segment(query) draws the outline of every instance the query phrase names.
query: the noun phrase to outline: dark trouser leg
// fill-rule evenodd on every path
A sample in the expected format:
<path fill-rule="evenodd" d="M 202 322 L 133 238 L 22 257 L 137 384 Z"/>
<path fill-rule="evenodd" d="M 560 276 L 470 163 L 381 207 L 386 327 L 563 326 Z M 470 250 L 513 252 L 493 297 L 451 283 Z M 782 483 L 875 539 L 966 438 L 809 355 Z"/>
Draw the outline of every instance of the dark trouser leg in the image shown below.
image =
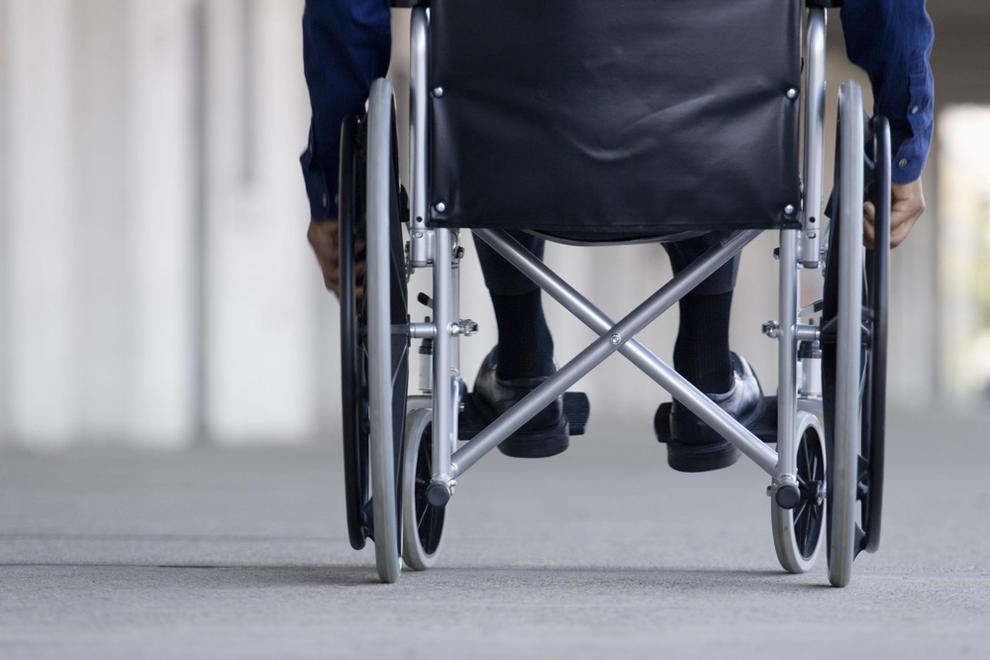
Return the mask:
<path fill-rule="evenodd" d="M 732 386 L 732 370 L 729 346 L 729 322 L 733 290 L 740 260 L 738 255 L 705 280 L 679 302 L 680 320 L 673 358 L 675 369 L 702 391 L 708 393 L 724 393 Z M 713 233 L 692 239 L 664 245 L 670 259 L 675 275 L 680 272 L 725 235 L 720 233 Z"/>
<path fill-rule="evenodd" d="M 482 241 L 474 239 L 486 285 L 493 303 L 498 333 L 497 377 L 503 379 L 525 378 L 550 375 L 553 367 L 553 341 L 543 313 L 540 289 Z M 524 232 L 509 231 L 511 235 L 538 258 L 543 259 L 544 241 Z"/>

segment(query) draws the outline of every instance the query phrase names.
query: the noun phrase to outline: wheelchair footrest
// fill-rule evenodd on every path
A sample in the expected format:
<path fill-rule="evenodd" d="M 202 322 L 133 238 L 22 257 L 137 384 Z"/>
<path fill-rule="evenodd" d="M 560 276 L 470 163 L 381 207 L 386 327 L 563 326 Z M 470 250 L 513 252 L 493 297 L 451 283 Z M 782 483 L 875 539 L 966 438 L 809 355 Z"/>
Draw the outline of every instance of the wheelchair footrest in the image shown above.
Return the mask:
<path fill-rule="evenodd" d="M 563 401 L 564 409 L 564 414 L 569 423 L 569 435 L 574 436 L 583 435 L 590 416 L 590 403 L 586 394 L 582 392 L 565 392 Z"/>
<path fill-rule="evenodd" d="M 770 444 L 777 443 L 777 405 L 776 396 L 767 396 L 763 398 L 762 413 L 759 419 L 748 427 L 750 431 L 764 442 Z M 659 406 L 654 421 L 655 431 L 659 442 L 664 443 L 670 441 L 670 430 L 669 419 L 672 403 L 667 401 Z"/>
<path fill-rule="evenodd" d="M 563 399 L 563 412 L 568 422 L 570 436 L 583 435 L 590 415 L 590 403 L 586 394 L 582 392 L 565 392 Z M 461 441 L 469 440 L 482 431 L 491 422 L 473 400 L 474 393 L 465 393 L 464 398 L 464 405 L 458 419 L 458 436 Z"/>

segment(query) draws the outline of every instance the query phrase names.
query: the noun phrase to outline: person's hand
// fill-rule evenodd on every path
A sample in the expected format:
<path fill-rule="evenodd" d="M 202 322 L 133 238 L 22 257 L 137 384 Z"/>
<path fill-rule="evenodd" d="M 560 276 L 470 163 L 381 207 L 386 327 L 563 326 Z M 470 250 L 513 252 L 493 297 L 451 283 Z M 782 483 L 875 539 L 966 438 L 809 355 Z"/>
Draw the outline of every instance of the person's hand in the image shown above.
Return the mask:
<path fill-rule="evenodd" d="M 307 238 L 314 251 L 323 274 L 325 287 L 339 297 L 340 293 L 339 240 L 339 222 L 335 219 L 319 221 L 311 221 L 307 233 Z M 364 243 L 356 240 L 355 247 L 355 272 L 356 278 L 355 293 L 359 298 L 363 293 L 363 277 L 365 269 L 365 261 L 363 257 Z"/>
<path fill-rule="evenodd" d="M 926 207 L 920 178 L 912 182 L 904 184 L 891 183 L 891 197 L 890 240 L 891 248 L 896 247 L 903 242 Z M 874 245 L 874 238 L 875 206 L 870 202 L 865 202 L 864 207 L 864 235 L 866 246 L 872 248 Z"/>

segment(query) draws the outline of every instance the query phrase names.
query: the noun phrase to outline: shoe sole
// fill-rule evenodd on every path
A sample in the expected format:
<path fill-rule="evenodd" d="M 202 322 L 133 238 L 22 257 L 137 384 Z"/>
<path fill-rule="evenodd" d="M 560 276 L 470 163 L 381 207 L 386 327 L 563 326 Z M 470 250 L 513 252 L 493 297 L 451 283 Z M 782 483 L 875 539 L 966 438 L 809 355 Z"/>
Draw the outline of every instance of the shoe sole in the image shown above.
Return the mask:
<path fill-rule="evenodd" d="M 580 392 L 569 392 L 564 394 L 564 413 L 554 426 L 517 431 L 497 446 L 504 455 L 521 458 L 543 458 L 557 455 L 568 449 L 570 436 L 583 434 L 590 412 L 590 408 L 587 396 Z M 464 441 L 470 440 L 494 420 L 494 413 L 472 393 L 465 395 L 465 406 L 459 418 L 459 440 Z"/>
<path fill-rule="evenodd" d="M 668 465 L 674 470 L 692 473 L 710 471 L 726 468 L 737 462 L 741 454 L 733 444 L 721 437 L 709 442 L 684 443 L 671 436 L 666 438 Z M 739 420 L 743 425 L 752 431 L 763 416 L 768 399 L 764 397 L 753 412 L 746 418 Z M 716 433 L 705 425 L 699 429 L 700 433 Z"/>
<path fill-rule="evenodd" d="M 667 462 L 672 469 L 683 472 L 703 472 L 726 468 L 737 462 L 740 456 L 739 450 L 729 442 L 724 440 L 718 443 L 698 444 L 688 444 L 667 440 Z"/>
<path fill-rule="evenodd" d="M 553 456 L 564 452 L 569 446 L 569 424 L 567 418 L 563 416 L 553 428 L 517 432 L 498 445 L 500 452 L 507 456 L 518 458 L 543 458 Z"/>

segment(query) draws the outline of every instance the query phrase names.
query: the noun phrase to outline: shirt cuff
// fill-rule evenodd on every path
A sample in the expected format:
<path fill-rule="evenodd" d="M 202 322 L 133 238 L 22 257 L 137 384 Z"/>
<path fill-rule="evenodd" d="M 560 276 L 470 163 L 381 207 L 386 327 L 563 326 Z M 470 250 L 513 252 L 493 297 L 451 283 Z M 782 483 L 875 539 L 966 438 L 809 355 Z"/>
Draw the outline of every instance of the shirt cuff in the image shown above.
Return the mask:
<path fill-rule="evenodd" d="M 904 110 L 903 119 L 891 120 L 893 160 L 892 177 L 895 183 L 909 183 L 920 177 L 930 148 L 933 129 L 933 107 L 934 87 L 930 70 L 923 55 L 915 58 L 914 63 L 908 74 L 908 105 Z"/>
<path fill-rule="evenodd" d="M 893 153 L 892 162 L 892 179 L 894 183 L 903 184 L 913 182 L 920 177 L 925 165 L 926 157 L 928 151 L 927 146 L 921 146 L 921 139 L 917 136 L 901 143 L 898 149 Z"/>
<path fill-rule="evenodd" d="M 338 210 L 336 185 L 331 186 L 328 181 L 336 181 L 337 172 L 328 172 L 316 164 L 311 148 L 302 153 L 300 160 L 310 207 L 311 218 L 316 221 L 338 218 Z"/>

